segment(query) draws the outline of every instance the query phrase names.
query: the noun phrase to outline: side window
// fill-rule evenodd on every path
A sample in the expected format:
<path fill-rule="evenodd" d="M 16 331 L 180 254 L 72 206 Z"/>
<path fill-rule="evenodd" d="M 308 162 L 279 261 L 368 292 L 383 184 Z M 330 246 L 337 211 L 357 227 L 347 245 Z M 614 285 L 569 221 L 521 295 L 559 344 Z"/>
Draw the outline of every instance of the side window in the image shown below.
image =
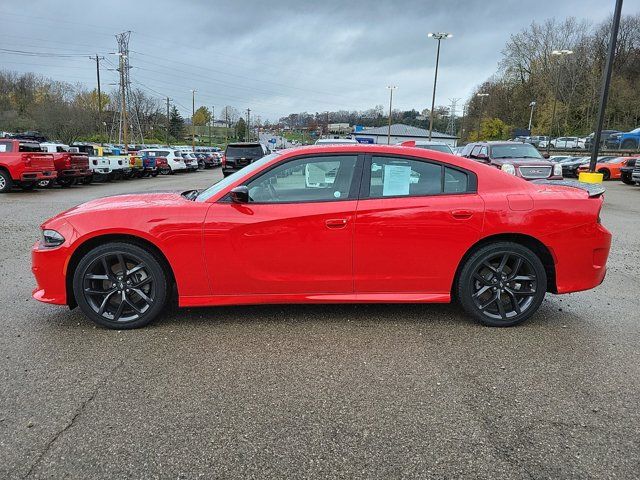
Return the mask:
<path fill-rule="evenodd" d="M 379 157 L 373 156 L 371 163 L 369 198 L 378 198 L 402 196 L 418 196 L 438 194 L 442 193 L 442 166 L 433 163 L 398 157 Z"/>
<path fill-rule="evenodd" d="M 487 155 L 488 157 L 488 148 L 485 146 L 481 147 L 481 148 L 479 152 L 481 154 Z"/>
<path fill-rule="evenodd" d="M 480 148 L 482 148 L 478 145 L 476 145 L 472 150 L 470 154 L 471 157 L 475 156 L 480 152 Z"/>
<path fill-rule="evenodd" d="M 277 203 L 300 202 L 331 201 L 347 200 L 349 197 L 357 159 L 357 155 L 342 155 L 302 158 L 284 163 L 251 180 L 247 184 L 250 202 L 261 203 Z"/>
<path fill-rule="evenodd" d="M 444 167 L 444 193 L 462 193 L 468 191 L 469 183 L 468 175 L 465 173 L 459 170 L 447 167 Z"/>

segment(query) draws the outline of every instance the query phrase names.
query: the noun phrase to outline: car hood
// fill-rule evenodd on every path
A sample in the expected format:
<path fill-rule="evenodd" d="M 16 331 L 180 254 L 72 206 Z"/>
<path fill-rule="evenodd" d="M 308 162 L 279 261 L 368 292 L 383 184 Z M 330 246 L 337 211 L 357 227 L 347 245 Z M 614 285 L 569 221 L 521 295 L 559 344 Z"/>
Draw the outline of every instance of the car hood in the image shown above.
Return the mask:
<path fill-rule="evenodd" d="M 127 194 L 105 197 L 89 201 L 74 207 L 59 214 L 51 220 L 59 218 L 67 218 L 82 214 L 90 213 L 100 211 L 107 211 L 127 209 L 145 209 L 154 206 L 171 206 L 189 201 L 178 192 L 156 192 L 152 193 Z"/>
<path fill-rule="evenodd" d="M 553 166 L 553 163 L 550 161 L 545 159 L 523 158 L 499 158 L 497 159 L 493 159 L 491 160 L 493 164 L 501 165 L 506 164 L 511 164 L 515 166 Z"/>

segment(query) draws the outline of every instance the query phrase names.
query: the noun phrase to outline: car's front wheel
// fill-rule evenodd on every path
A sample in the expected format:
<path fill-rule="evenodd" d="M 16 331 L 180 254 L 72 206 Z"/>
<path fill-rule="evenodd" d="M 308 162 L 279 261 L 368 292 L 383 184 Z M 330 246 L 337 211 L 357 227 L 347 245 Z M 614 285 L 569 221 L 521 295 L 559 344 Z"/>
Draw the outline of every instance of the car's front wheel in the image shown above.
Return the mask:
<path fill-rule="evenodd" d="M 144 248 L 133 244 L 121 242 L 114 242 L 98 246 L 87 253 L 80 261 L 74 272 L 73 281 L 73 289 L 76 301 L 81 310 L 94 322 L 111 329 L 129 329 L 142 327 L 154 320 L 163 309 L 167 299 L 168 283 L 167 275 L 156 255 Z"/>
<path fill-rule="evenodd" d="M 510 242 L 500 242 L 484 246 L 471 255 L 463 266 L 458 279 L 456 294 L 466 312 L 486 326 L 512 326 L 527 320 L 538 310 L 545 296 L 547 283 L 546 271 L 539 257 L 529 249 L 519 244 Z"/>

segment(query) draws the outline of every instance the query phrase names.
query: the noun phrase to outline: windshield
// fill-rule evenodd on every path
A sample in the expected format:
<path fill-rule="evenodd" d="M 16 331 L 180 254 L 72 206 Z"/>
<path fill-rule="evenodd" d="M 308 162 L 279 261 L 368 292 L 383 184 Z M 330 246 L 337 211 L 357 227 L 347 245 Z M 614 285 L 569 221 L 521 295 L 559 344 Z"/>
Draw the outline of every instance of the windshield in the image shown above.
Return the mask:
<path fill-rule="evenodd" d="M 226 152 L 226 156 L 234 158 L 239 157 L 247 157 L 258 158 L 263 156 L 263 152 L 261 147 L 258 145 L 256 146 L 239 147 L 233 146 L 228 146 Z"/>
<path fill-rule="evenodd" d="M 543 159 L 542 155 L 538 151 L 537 149 L 530 144 L 525 143 L 521 144 L 508 144 L 491 146 L 491 158 L 497 159 L 504 158 L 530 158 Z"/>
<path fill-rule="evenodd" d="M 265 164 L 280 155 L 280 153 L 273 153 L 263 157 L 229 176 L 224 178 L 210 187 L 200 193 L 195 200 L 199 202 L 204 202 L 231 184 L 235 182 L 238 178 L 243 176 L 248 173 L 251 173 L 257 170 Z"/>

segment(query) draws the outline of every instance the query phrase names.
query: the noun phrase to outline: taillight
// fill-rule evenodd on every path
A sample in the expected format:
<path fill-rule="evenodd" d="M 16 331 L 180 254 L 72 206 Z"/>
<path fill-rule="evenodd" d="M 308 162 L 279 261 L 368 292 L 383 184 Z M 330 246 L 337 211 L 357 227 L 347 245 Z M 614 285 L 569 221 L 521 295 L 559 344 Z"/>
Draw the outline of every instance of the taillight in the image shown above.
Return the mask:
<path fill-rule="evenodd" d="M 24 162 L 25 166 L 30 167 L 32 163 L 31 162 L 31 155 L 25 155 L 24 158 Z"/>
<path fill-rule="evenodd" d="M 221 163 L 223 167 L 226 165 L 226 155 L 222 155 L 221 159 Z"/>

